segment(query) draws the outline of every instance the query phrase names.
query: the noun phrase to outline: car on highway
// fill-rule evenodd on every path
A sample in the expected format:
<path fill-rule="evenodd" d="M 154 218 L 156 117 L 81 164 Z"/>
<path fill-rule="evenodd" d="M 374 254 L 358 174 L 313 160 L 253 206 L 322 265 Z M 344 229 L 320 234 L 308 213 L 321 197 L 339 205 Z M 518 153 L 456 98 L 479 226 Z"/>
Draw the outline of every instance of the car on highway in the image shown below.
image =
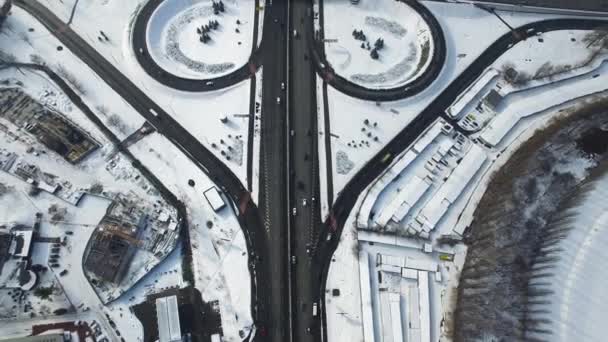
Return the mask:
<path fill-rule="evenodd" d="M 276 100 L 277 104 L 280 104 L 281 102 L 281 98 L 279 97 L 278 96 Z"/>
<path fill-rule="evenodd" d="M 297 215 L 297 211 L 296 207 L 293 207 L 292 210 L 292 215 L 295 216 Z"/>
<path fill-rule="evenodd" d="M 281 90 L 285 90 L 285 83 L 283 82 L 281 82 Z"/>
<path fill-rule="evenodd" d="M 291 264 L 294 265 L 297 263 L 297 260 L 295 255 L 294 254 L 291 258 Z"/>
<path fill-rule="evenodd" d="M 214 86 L 214 82 L 212 81 L 208 81 L 204 84 L 207 86 L 213 87 Z"/>
<path fill-rule="evenodd" d="M 315 303 L 313 303 L 312 313 L 313 317 L 316 317 L 318 313 L 318 305 L 315 301 Z"/>
<path fill-rule="evenodd" d="M 305 207 L 307 206 L 307 199 L 302 199 L 302 206 Z"/>

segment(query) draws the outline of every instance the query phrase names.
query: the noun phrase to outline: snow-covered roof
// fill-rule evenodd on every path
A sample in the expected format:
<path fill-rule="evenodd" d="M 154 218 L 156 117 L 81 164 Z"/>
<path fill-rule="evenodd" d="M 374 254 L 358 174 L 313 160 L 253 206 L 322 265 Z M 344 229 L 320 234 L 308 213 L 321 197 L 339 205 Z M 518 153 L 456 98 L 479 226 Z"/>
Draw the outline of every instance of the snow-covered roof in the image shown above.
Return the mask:
<path fill-rule="evenodd" d="M 424 259 L 416 259 L 409 257 L 407 257 L 405 261 L 405 267 L 407 268 L 419 270 L 424 271 L 434 272 L 436 271 L 438 266 L 436 262 L 432 260 Z"/>
<path fill-rule="evenodd" d="M 414 145 L 413 150 L 420 154 L 433 140 L 434 140 L 442 133 L 442 129 L 446 122 L 442 120 L 439 120 L 420 137 Z"/>
<path fill-rule="evenodd" d="M 208 189 L 203 193 L 206 199 L 214 211 L 218 211 L 224 207 L 225 203 L 216 187 L 214 186 Z"/>
<path fill-rule="evenodd" d="M 520 119 L 519 115 L 515 115 L 512 113 L 506 112 L 502 112 L 494 117 L 492 121 L 488 124 L 479 137 L 482 141 L 491 146 L 496 146 L 517 123 Z"/>
<path fill-rule="evenodd" d="M 500 74 L 496 69 L 490 68 L 483 73 L 480 77 L 461 94 L 451 106 L 447 109 L 446 114 L 451 117 L 458 117 L 461 112 L 492 79 L 493 79 Z"/>
<path fill-rule="evenodd" d="M 419 214 L 419 221 L 425 225 L 426 231 L 432 230 L 447 211 L 449 207 L 460 195 L 487 159 L 487 155 L 480 146 L 473 144 L 471 148 L 463 158 L 460 163 L 453 171 L 446 181 L 426 204 Z"/>
<path fill-rule="evenodd" d="M 157 320 L 159 336 L 159 342 L 178 342 L 182 340 L 178 307 L 177 298 L 174 294 L 173 296 L 165 297 L 156 299 L 156 304 Z"/>
<path fill-rule="evenodd" d="M 367 251 L 359 251 L 359 270 L 361 294 L 361 298 L 367 299 L 372 298 L 371 293 L 369 262 L 369 257 Z M 370 300 L 367 300 L 362 303 L 362 312 L 363 330 L 365 338 L 365 341 L 374 341 L 374 318 L 372 308 L 372 304 Z"/>
<path fill-rule="evenodd" d="M 419 300 L 420 302 L 419 293 L 419 289 L 416 287 L 411 287 L 409 291 L 408 300 L 409 298 L 408 313 L 407 317 L 408 319 L 408 323 L 407 327 L 408 333 L 408 337 L 407 341 L 421 341 L 420 330 L 420 309 Z"/>
<path fill-rule="evenodd" d="M 395 293 L 390 293 L 389 296 L 390 307 L 391 321 L 392 329 L 393 341 L 403 341 L 402 322 L 401 318 L 401 314 L 400 295 Z"/>
<path fill-rule="evenodd" d="M 15 231 L 14 234 L 16 238 L 12 242 L 16 244 L 13 256 L 22 257 L 28 257 L 30 252 L 31 242 L 32 244 L 33 230 L 25 230 L 23 231 Z M 21 237 L 21 240 L 17 239 Z"/>
<path fill-rule="evenodd" d="M 420 341 L 431 341 L 430 326 L 430 304 L 429 287 L 428 272 L 419 271 L 418 277 L 418 281 L 420 313 L 419 317 L 420 321 Z"/>
<path fill-rule="evenodd" d="M 398 161 L 394 163 L 388 171 L 384 174 L 381 177 L 372 187 L 367 194 L 361 205 L 357 219 L 357 223 L 359 227 L 363 227 L 367 226 L 369 217 L 374 205 L 377 201 L 378 197 L 387 185 L 395 179 L 406 167 L 410 165 L 413 160 L 416 159 L 417 155 L 414 151 L 408 150 Z"/>

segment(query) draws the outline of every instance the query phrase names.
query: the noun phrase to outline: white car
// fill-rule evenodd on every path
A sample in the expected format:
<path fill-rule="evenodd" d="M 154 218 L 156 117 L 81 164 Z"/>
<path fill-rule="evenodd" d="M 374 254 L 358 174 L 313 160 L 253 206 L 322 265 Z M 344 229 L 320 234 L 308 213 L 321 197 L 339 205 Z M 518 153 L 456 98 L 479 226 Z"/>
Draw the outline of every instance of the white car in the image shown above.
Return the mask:
<path fill-rule="evenodd" d="M 306 199 L 302 199 L 302 206 L 305 207 L 307 206 L 307 200 Z"/>
<path fill-rule="evenodd" d="M 283 82 L 281 82 L 281 90 L 285 90 L 285 83 Z"/>
<path fill-rule="evenodd" d="M 278 96 L 276 100 L 278 105 L 279 104 L 281 103 L 281 98 L 279 97 Z"/>
<path fill-rule="evenodd" d="M 297 261 L 296 262 L 296 257 L 295 255 L 291 257 L 291 261 L 292 265 L 295 265 Z"/>
<path fill-rule="evenodd" d="M 295 216 L 297 215 L 297 211 L 296 207 L 293 207 L 292 210 L 292 215 Z"/>

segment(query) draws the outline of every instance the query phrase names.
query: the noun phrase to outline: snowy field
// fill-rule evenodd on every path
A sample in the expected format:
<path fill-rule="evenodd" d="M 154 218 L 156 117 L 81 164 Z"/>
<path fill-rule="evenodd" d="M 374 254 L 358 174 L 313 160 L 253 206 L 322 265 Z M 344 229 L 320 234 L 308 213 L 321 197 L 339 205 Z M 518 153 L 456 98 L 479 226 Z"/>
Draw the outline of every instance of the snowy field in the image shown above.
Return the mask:
<path fill-rule="evenodd" d="M 147 42 L 152 56 L 156 62 L 168 72 L 182 77 L 203 79 L 219 77 L 227 74 L 247 63 L 252 49 L 255 0 L 223 0 L 225 12 L 219 12 L 216 16 L 211 1 L 169 0 L 161 3 L 152 15 L 148 24 Z M 199 40 L 201 36 L 197 30 L 215 20 L 219 23 L 219 28 L 210 30 L 209 35 L 210 40 L 204 43 Z"/>
<path fill-rule="evenodd" d="M 240 341 L 240 331 L 247 335 L 253 324 L 250 310 L 251 298 L 247 251 L 244 236 L 230 203 L 219 212 L 215 213 L 203 196 L 203 192 L 214 185 L 206 175 L 165 138 L 157 134 L 152 134 L 130 148 L 134 155 L 140 159 L 144 165 L 155 171 L 159 178 L 187 206 L 193 256 L 195 280 L 194 286 L 200 291 L 204 301 L 219 300 L 225 341 Z M 187 183 L 189 179 L 195 180 L 195 187 L 190 187 Z M 226 202 L 227 197 L 223 196 Z"/>
<path fill-rule="evenodd" d="M 547 295 L 529 309 L 539 313 L 533 315 L 541 319 L 537 332 L 529 331 L 526 337 L 535 338 L 549 338 L 554 341 L 569 341 L 578 340 L 601 341 L 605 335 L 605 330 L 602 324 L 604 315 L 608 310 L 604 285 L 608 282 L 608 273 L 603 265 L 597 260 L 603 260 L 607 253 L 605 244 L 608 239 L 608 209 L 606 197 L 608 190 L 608 180 L 605 169 L 601 176 L 582 186 L 575 195 L 576 200 L 572 204 L 556 217 L 548 228 L 552 230 L 564 230 L 563 239 L 544 249 L 557 259 L 551 263 L 553 271 L 549 277 L 533 279 L 529 285 L 531 290 L 547 291 Z M 539 256 L 536 266 L 540 268 L 546 265 Z M 537 271 L 538 276 L 543 271 Z M 559 252 L 553 253 L 556 248 Z"/>
<path fill-rule="evenodd" d="M 175 91 L 160 84 L 148 76 L 135 59 L 130 43 L 130 26 L 142 1 L 125 2 L 110 0 L 101 2 L 79 2 L 71 27 L 118 69 L 127 75 L 133 82 L 185 128 L 208 149 L 225 162 L 243 183 L 247 184 L 246 174 L 247 156 L 248 117 L 238 116 L 249 112 L 250 85 L 248 80 L 229 88 L 202 94 L 197 94 Z M 10 28 L 7 34 L 0 35 L 0 45 L 11 46 L 10 50 L 4 51 L 17 57 L 17 61 L 30 62 L 33 56 L 44 56 L 43 62 L 56 71 L 61 66 L 68 71 L 81 85 L 83 99 L 100 117 L 117 115 L 131 128 L 143 124 L 143 118 L 131 107 L 127 104 L 85 64 L 67 50 L 58 51 L 57 47 L 63 45 L 41 25 L 25 12 L 14 6 L 12 15 L 6 23 Z M 67 0 L 63 2 L 53 1 L 45 2 L 51 9 L 67 22 L 73 1 Z M 108 37 L 109 41 L 99 42 L 100 30 Z M 228 121 L 225 125 L 219 120 L 228 117 Z M 116 129 L 112 129 L 119 137 L 124 136 Z M 231 156 L 229 161 L 223 153 Z M 29 27 L 35 30 L 30 32 Z"/>
<path fill-rule="evenodd" d="M 425 71 L 429 64 L 434 49 L 429 27 L 419 14 L 406 4 L 400 1 L 388 0 L 362 0 L 355 6 L 347 0 L 325 0 L 324 4 L 325 26 L 325 38 L 331 40 L 325 43 L 327 59 L 337 73 L 355 83 L 368 88 L 392 88 L 406 84 Z M 383 48 L 378 49 L 379 58 L 373 59 L 370 55 L 378 38 L 384 39 Z M 353 30 L 362 30 L 365 38 L 354 39 Z M 331 20 L 339 17 L 348 18 L 348 20 Z"/>

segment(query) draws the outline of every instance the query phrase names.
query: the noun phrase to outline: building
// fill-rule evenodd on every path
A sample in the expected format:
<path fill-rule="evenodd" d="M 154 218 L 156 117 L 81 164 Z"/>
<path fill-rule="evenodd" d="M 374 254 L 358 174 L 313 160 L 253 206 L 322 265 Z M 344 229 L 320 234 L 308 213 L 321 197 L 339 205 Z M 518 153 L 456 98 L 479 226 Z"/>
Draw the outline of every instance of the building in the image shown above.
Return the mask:
<path fill-rule="evenodd" d="M 483 102 L 486 106 L 492 110 L 497 110 L 495 109 L 499 106 L 503 99 L 503 96 L 494 89 L 493 89 L 484 97 Z"/>
<path fill-rule="evenodd" d="M 203 192 L 205 193 L 203 193 L 210 206 L 212 207 L 215 212 L 217 212 L 222 209 L 225 205 L 225 203 L 219 192 L 215 186 L 214 186 Z"/>
<path fill-rule="evenodd" d="M 47 335 L 26 336 L 28 337 L 13 338 L 0 340 L 0 342 L 64 342 L 65 340 L 64 335 L 62 334 L 45 334 Z"/>
<path fill-rule="evenodd" d="M 173 296 L 164 297 L 156 299 L 156 304 L 157 322 L 159 337 L 159 342 L 181 342 L 182 340 L 177 298 L 174 294 Z"/>

